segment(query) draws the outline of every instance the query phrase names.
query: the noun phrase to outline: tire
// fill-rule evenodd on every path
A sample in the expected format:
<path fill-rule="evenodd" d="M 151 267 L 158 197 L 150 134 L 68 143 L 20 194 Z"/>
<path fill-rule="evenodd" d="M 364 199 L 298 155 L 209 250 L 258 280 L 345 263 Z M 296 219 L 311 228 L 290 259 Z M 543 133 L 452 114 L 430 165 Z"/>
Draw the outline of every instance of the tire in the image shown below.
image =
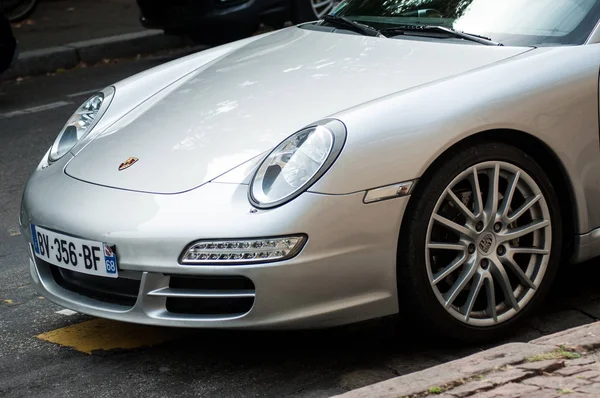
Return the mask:
<path fill-rule="evenodd" d="M 322 18 L 324 14 L 331 12 L 337 2 L 336 0 L 331 0 L 329 4 L 325 6 L 317 8 L 318 12 L 312 7 L 313 2 L 319 2 L 315 0 L 292 0 L 292 20 L 293 24 L 297 24 L 307 22 L 314 21 Z"/>
<path fill-rule="evenodd" d="M 550 180 L 541 167 L 529 156 L 518 148 L 502 143 L 491 142 L 461 147 L 447 154 L 437 161 L 416 185 L 405 215 L 398 248 L 398 289 L 400 310 L 412 315 L 424 331 L 468 342 L 483 342 L 497 339 L 510 333 L 544 299 L 554 279 L 561 259 L 562 239 L 562 223 L 558 200 Z M 487 214 L 503 213 L 502 223 L 483 221 L 479 225 L 476 216 L 478 208 L 487 209 Z M 510 235 L 527 225 L 536 230 L 504 244 L 500 243 Z M 507 221 L 509 217 L 517 216 L 521 208 L 539 195 L 543 195 L 527 211 L 512 221 Z M 488 192 L 498 192 L 498 212 L 492 211 L 494 200 L 488 201 Z M 485 192 L 480 203 L 474 194 L 475 178 L 475 174 L 481 190 Z M 473 275 L 460 294 L 452 295 L 461 285 L 464 275 Z M 457 232 L 445 225 L 447 219 L 466 227 Z M 520 278 L 509 258 L 522 270 L 527 267 L 526 279 Z M 499 174 L 497 189 L 487 189 L 494 178 L 495 173 Z M 507 195 L 513 177 L 517 182 L 513 196 Z M 453 264 L 460 263 L 464 255 L 465 260 L 454 272 L 446 273 Z M 502 212 L 505 196 L 512 197 L 506 212 Z M 464 208 L 454 201 L 446 188 L 451 189 Z M 515 298 L 509 301 L 511 289 Z M 483 226 L 483 232 L 474 232 Z M 492 290 L 495 301 L 490 300 Z"/>
<path fill-rule="evenodd" d="M 274 30 L 279 30 L 285 27 L 285 22 L 287 22 L 283 19 L 279 18 L 280 19 L 269 19 L 264 21 L 265 25 L 269 26 L 270 27 Z"/>
<path fill-rule="evenodd" d="M 3 11 L 6 16 L 11 23 L 20 22 L 28 18 L 34 11 L 37 5 L 37 0 L 22 0 L 18 1 L 12 1 L 9 5 L 5 5 Z"/>
<path fill-rule="evenodd" d="M 8 20 L 4 15 L 0 13 L 0 73 L 1 73 L 10 68 L 15 60 L 17 55 L 17 44 L 16 40 L 13 35 L 12 31 L 11 26 Z"/>

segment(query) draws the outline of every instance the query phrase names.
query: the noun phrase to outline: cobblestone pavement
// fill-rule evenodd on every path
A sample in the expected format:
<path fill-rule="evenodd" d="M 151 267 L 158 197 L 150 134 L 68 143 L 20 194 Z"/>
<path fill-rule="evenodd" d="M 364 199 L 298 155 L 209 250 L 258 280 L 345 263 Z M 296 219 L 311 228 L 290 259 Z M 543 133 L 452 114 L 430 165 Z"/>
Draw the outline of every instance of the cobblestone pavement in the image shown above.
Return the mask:
<path fill-rule="evenodd" d="M 521 397 L 534 398 L 550 398 L 567 396 L 571 398 L 583 396 L 587 397 L 600 396 L 600 356 L 595 352 L 587 354 L 581 354 L 560 348 L 553 352 L 530 357 L 523 364 L 512 366 L 507 366 L 487 374 L 476 376 L 469 380 L 456 382 L 452 385 L 444 387 L 432 387 L 426 392 L 416 396 L 460 397 L 497 398 Z"/>

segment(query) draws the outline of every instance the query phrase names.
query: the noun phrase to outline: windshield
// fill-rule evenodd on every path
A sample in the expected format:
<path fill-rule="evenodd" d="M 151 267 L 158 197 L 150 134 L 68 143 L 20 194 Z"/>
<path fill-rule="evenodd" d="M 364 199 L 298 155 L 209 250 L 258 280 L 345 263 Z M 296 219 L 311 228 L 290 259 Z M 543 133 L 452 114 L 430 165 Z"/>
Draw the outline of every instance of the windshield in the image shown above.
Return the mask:
<path fill-rule="evenodd" d="M 401 25 L 423 25 L 442 26 L 472 34 L 483 36 L 505 45 L 518 46 L 574 45 L 583 44 L 589 36 L 600 18 L 600 0 L 385 0 L 381 1 L 371 0 L 345 0 L 340 3 L 332 13 L 379 29 L 386 29 Z"/>

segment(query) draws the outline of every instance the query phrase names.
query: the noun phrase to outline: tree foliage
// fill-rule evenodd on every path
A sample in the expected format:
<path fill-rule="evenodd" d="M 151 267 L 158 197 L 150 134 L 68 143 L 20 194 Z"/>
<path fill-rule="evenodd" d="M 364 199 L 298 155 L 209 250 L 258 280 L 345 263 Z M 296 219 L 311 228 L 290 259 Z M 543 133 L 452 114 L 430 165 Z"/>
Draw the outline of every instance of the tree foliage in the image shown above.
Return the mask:
<path fill-rule="evenodd" d="M 376 15 L 395 16 L 407 12 L 423 9 L 434 9 L 440 12 L 446 18 L 456 18 L 461 17 L 473 0 L 385 0 L 381 2 L 370 0 L 364 0 L 360 6 L 361 12 L 365 14 Z"/>

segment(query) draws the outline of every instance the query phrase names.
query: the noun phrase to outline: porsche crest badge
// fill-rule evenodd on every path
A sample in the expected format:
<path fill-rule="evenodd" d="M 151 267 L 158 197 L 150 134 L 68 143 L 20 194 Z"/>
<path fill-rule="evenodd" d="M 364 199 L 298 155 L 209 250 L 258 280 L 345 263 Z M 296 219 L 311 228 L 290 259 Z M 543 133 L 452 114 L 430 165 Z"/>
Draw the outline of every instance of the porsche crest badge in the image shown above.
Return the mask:
<path fill-rule="evenodd" d="M 131 157 L 127 159 L 122 163 L 121 163 L 118 169 L 120 171 L 122 171 L 130 167 L 138 161 L 139 159 L 135 157 Z"/>

